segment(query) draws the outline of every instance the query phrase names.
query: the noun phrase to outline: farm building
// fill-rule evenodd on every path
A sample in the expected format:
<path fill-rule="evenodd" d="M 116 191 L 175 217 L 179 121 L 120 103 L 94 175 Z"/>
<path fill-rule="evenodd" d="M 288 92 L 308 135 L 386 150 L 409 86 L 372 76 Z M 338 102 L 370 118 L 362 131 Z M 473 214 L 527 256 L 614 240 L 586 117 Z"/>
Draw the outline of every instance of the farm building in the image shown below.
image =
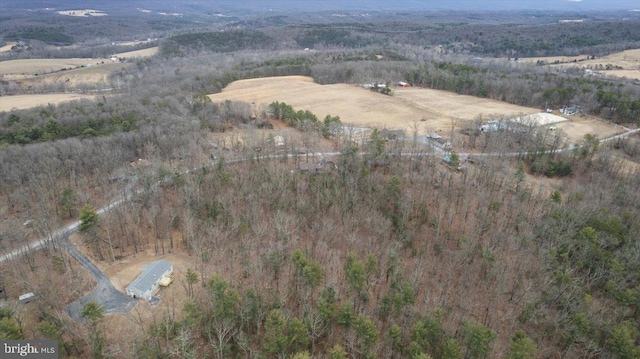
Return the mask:
<path fill-rule="evenodd" d="M 171 275 L 173 272 L 173 265 L 169 262 L 165 260 L 158 260 L 147 266 L 143 267 L 143 271 L 130 285 L 126 287 L 126 294 L 134 298 L 142 298 L 149 300 L 156 292 L 161 284 L 165 286 L 171 281 Z"/>
<path fill-rule="evenodd" d="M 569 106 L 571 107 L 566 107 L 561 109 L 560 112 L 565 115 L 573 115 L 579 112 L 580 110 L 581 109 L 577 106 Z"/>
<path fill-rule="evenodd" d="M 431 142 L 434 145 L 438 147 L 446 150 L 451 149 L 452 145 L 451 142 L 450 142 L 436 133 L 435 132 L 430 134 L 429 134 L 428 138 Z"/>
<path fill-rule="evenodd" d="M 487 123 L 480 126 L 479 129 L 482 132 L 494 132 L 503 131 L 507 129 L 508 128 L 508 124 L 504 122 L 496 120 L 491 120 L 487 122 Z"/>
<path fill-rule="evenodd" d="M 478 129 L 482 132 L 500 132 L 504 131 L 517 132 L 527 132 L 530 125 L 536 125 L 536 119 L 531 115 L 527 116 L 520 117 L 507 121 L 503 121 L 493 120 L 489 121 L 485 124 L 481 125 Z"/>
<path fill-rule="evenodd" d="M 375 82 L 377 83 L 370 83 L 360 84 L 359 86 L 366 89 L 375 89 L 384 88 L 388 87 L 383 83 L 379 83 Z"/>

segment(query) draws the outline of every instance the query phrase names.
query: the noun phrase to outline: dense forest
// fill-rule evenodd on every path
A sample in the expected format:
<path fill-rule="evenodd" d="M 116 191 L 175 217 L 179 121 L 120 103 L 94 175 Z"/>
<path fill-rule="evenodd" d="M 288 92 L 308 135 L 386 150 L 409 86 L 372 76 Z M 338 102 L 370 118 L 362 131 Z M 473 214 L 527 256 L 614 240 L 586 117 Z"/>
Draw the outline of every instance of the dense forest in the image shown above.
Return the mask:
<path fill-rule="evenodd" d="M 562 24 L 519 14 L 520 25 L 495 20 L 469 21 L 474 15 L 457 15 L 448 21 L 424 23 L 397 15 L 370 20 L 296 21 L 295 16 L 220 19 L 205 27 L 187 17 L 160 21 L 156 18 L 127 24 L 144 37 L 158 37 L 159 55 L 141 59 L 109 75 L 110 90 L 91 100 L 0 112 L 0 251 L 5 254 L 29 241 L 52 237 L 58 228 L 79 219 L 79 233 L 0 264 L 0 298 L 31 291 L 40 295 L 35 302 L 0 301 L 0 339 L 47 338 L 58 339 L 61 357 L 100 358 L 578 358 L 635 359 L 640 357 L 640 153 L 638 134 L 604 143 L 596 132 L 569 147 L 562 132 L 483 133 L 476 130 L 483 118 L 469 118 L 451 133 L 464 138 L 465 148 L 451 150 L 446 164 L 442 154 L 410 137 L 386 139 L 375 129 L 360 143 L 342 129 L 339 112 L 322 117 L 279 101 L 266 106 L 232 101 L 213 103 L 207 96 L 240 79 L 290 75 L 310 76 L 319 84 L 397 82 L 544 109 L 579 105 L 583 116 L 593 116 L 628 127 L 640 126 L 640 86 L 634 80 L 589 75 L 576 66 L 564 68 L 514 61 L 514 57 L 585 54 L 597 57 L 640 46 L 638 21 L 604 20 Z M 172 283 L 173 298 L 163 297 L 146 318 L 141 303 L 130 313 L 108 313 L 96 302 L 85 303 L 77 319 L 67 309 L 95 285 L 66 246 L 77 240 L 100 267 L 121 266 L 139 257 L 189 258 Z M 0 21 L 2 41 L 35 40 L 33 50 L 1 56 L 5 59 L 106 54 L 122 47 L 94 45 L 107 36 L 124 37 L 123 29 L 88 36 L 48 18 L 16 28 L 12 14 Z M 1 81 L 1 95 L 47 93 L 50 86 L 23 88 L 18 82 Z M 490 153 L 462 164 L 457 151 Z M 111 211 L 97 211 L 117 198 L 125 198 Z M 48 43 L 68 42 L 87 46 L 52 48 Z M 130 18 L 112 16 L 99 29 Z M 273 135 L 282 133 L 287 146 L 278 146 Z M 332 153 L 321 160 L 315 152 Z"/>

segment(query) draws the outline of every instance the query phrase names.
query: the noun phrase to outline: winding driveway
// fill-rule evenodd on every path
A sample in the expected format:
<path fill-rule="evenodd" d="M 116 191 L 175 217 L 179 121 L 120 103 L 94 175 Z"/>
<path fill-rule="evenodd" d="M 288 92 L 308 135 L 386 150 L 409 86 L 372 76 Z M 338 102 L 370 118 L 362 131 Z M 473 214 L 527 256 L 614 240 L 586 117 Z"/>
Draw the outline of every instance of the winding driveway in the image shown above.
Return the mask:
<path fill-rule="evenodd" d="M 102 306 L 106 313 L 127 312 L 135 306 L 136 300 L 125 295 L 114 287 L 107 276 L 98 268 L 69 241 L 69 236 L 79 230 L 80 221 L 76 221 L 52 233 L 50 237 L 43 238 L 35 242 L 23 246 L 4 255 L 0 256 L 0 263 L 10 259 L 19 257 L 28 252 L 39 249 L 55 241 L 60 243 L 97 281 L 97 287 L 86 295 L 68 306 L 67 311 L 73 318 L 80 319 L 80 313 L 84 304 L 90 301 L 94 301 Z M 129 177 L 129 183 L 125 188 L 121 197 L 96 211 L 100 215 L 105 214 L 129 200 L 135 194 L 142 190 L 131 191 L 137 182 L 137 177 Z M 434 156 L 441 155 L 445 152 L 433 145 L 435 152 L 409 153 L 402 153 L 401 156 Z M 602 139 L 601 142 L 616 140 L 640 132 L 640 129 L 631 130 L 625 128 L 626 132 L 621 134 Z M 524 155 L 526 152 L 515 152 L 511 153 L 494 153 L 472 154 L 483 156 L 503 156 L 510 157 Z M 289 157 L 289 153 L 282 155 L 271 155 L 261 156 L 260 159 L 273 159 Z M 226 161 L 227 164 L 239 163 L 256 158 L 251 157 L 247 158 L 240 158 Z M 308 154 L 312 156 L 328 156 L 340 154 L 338 152 L 323 152 Z M 553 152 L 563 152 L 573 150 L 576 146 L 570 146 L 569 148 L 557 150 Z M 187 173 L 201 169 L 202 167 L 184 171 Z M 460 153 L 461 156 L 468 156 L 470 153 Z"/>
<path fill-rule="evenodd" d="M 86 295 L 70 304 L 65 311 L 74 319 L 80 319 L 82 308 L 86 302 L 93 301 L 101 305 L 106 313 L 123 312 L 127 312 L 135 306 L 137 300 L 130 297 L 119 291 L 113 286 L 108 277 L 98 268 L 70 242 L 68 236 L 61 242 L 70 255 L 74 258 L 93 276 L 97 283 L 96 288 Z"/>

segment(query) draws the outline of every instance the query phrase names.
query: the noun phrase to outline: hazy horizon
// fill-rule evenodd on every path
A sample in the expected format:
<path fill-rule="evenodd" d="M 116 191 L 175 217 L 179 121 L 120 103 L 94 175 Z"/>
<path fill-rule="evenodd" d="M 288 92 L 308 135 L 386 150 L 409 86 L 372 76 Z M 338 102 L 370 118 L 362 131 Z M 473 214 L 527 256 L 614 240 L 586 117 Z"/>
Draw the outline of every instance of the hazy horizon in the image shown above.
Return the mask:
<path fill-rule="evenodd" d="M 451 0 L 446 2 L 426 0 L 400 0 L 391 2 L 384 0 L 356 0 L 352 1 L 326 0 L 212 0 L 173 1 L 161 0 L 152 1 L 106 0 L 101 1 L 91 0 L 78 1 L 74 0 L 29 0 L 25 1 L 9 0 L 3 0 L 0 8 L 54 8 L 58 9 L 86 7 L 97 8 L 111 8 L 115 6 L 134 9 L 142 7 L 155 9 L 159 8 L 174 9 L 217 9 L 265 11 L 409 11 L 522 11 L 574 11 L 578 12 L 603 11 L 640 10 L 640 3 L 636 0 L 517 0 L 510 1 L 500 0 Z"/>

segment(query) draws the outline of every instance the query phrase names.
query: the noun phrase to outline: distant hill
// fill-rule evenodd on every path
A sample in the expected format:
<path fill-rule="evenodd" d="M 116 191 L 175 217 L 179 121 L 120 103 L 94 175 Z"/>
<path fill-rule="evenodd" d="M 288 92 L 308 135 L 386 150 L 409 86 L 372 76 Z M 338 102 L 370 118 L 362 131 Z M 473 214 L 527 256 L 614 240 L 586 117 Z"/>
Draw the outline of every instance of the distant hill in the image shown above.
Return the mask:
<path fill-rule="evenodd" d="M 495 11 L 506 10 L 510 11 L 525 10 L 556 11 L 597 11 L 630 10 L 640 8 L 640 4 L 635 0 L 519 0 L 515 1 L 495 0 L 450 0 L 445 2 L 422 0 L 399 0 L 390 2 L 385 0 L 355 0 L 351 1 L 331 0 L 223 0 L 193 3 L 176 1 L 162 0 L 149 1 L 145 0 L 132 2 L 127 0 L 29 0 L 25 1 L 17 0 L 5 0 L 1 3 L 3 8 L 37 8 L 76 9 L 94 8 L 102 10 L 126 11 L 141 8 L 159 11 L 167 11 L 188 13 L 195 13 L 203 11 L 241 11 L 249 10 L 258 12 L 273 11 L 354 11 L 358 10 L 371 11 L 427 11 L 431 10 L 462 11 Z"/>

